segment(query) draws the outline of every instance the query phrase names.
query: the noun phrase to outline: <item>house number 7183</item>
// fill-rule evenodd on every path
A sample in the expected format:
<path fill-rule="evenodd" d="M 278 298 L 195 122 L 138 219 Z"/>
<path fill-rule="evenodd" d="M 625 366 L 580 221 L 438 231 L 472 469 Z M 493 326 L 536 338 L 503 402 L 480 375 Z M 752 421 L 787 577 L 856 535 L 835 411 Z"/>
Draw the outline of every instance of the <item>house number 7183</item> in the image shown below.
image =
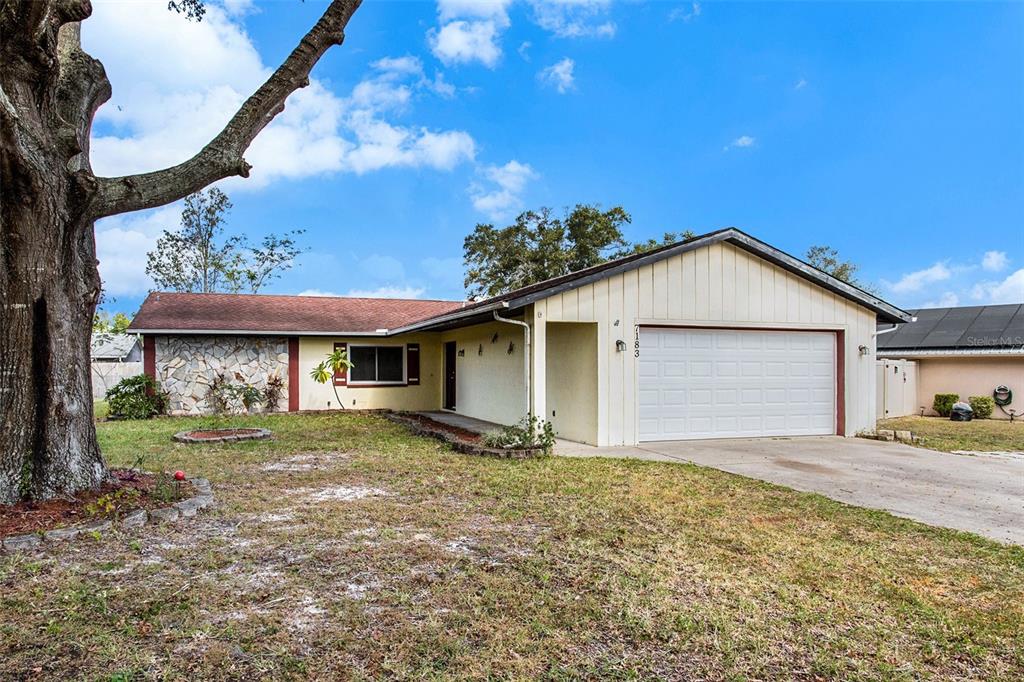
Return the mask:
<path fill-rule="evenodd" d="M 640 353 L 640 344 L 639 325 L 635 325 L 634 330 L 634 357 L 639 357 Z"/>

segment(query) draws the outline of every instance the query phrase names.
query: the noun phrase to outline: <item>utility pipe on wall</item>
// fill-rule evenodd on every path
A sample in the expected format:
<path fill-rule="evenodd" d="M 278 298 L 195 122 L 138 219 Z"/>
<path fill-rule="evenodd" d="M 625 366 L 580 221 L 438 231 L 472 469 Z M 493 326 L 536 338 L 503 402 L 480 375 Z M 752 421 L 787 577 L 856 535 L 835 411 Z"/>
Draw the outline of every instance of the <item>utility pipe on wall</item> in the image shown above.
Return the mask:
<path fill-rule="evenodd" d="M 526 404 L 526 414 L 532 414 L 531 405 L 531 382 L 530 378 L 531 336 L 531 332 L 529 324 L 525 322 L 501 317 L 498 310 L 494 310 L 493 315 L 494 319 L 499 322 L 520 326 L 524 329 L 524 380 Z M 508 305 L 505 301 L 502 309 L 507 309 Z"/>

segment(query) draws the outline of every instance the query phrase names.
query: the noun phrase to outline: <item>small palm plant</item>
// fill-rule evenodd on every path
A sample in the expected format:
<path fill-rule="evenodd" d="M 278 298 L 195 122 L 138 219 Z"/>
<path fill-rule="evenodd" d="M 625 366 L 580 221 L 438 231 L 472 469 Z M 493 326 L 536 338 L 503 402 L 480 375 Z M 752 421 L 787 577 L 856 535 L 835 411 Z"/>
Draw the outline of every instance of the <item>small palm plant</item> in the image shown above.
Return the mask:
<path fill-rule="evenodd" d="M 333 377 L 339 373 L 350 369 L 354 366 L 349 360 L 345 349 L 339 348 L 327 355 L 326 359 L 313 368 L 310 375 L 313 380 L 321 384 L 330 383 L 341 408 L 345 409 L 343 402 L 337 392 L 337 388 L 333 381 Z"/>

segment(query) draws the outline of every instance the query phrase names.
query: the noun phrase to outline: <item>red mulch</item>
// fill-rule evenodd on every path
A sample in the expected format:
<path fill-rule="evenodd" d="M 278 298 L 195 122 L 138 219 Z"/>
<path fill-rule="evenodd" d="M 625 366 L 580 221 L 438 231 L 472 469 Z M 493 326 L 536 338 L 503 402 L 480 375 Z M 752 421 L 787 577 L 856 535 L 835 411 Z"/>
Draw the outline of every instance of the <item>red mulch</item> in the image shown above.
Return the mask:
<path fill-rule="evenodd" d="M 255 428 L 239 428 L 237 429 L 230 429 L 200 430 L 187 432 L 187 435 L 193 438 L 208 438 L 213 439 L 228 436 L 250 435 L 261 431 Z"/>
<path fill-rule="evenodd" d="M 12 506 L 0 505 L 0 537 L 42 531 L 115 517 L 140 508 L 148 509 L 168 506 L 172 503 L 155 498 L 152 494 L 156 486 L 156 475 L 144 474 L 128 469 L 111 469 L 110 472 L 112 479 L 102 484 L 98 490 L 83 491 L 71 499 L 54 499 L 37 502 L 20 502 Z M 115 507 L 112 511 L 88 510 L 87 506 L 103 496 L 120 490 L 134 490 L 139 492 L 111 498 Z M 195 494 L 192 484 L 185 481 L 181 485 L 179 498 L 186 498 Z"/>
<path fill-rule="evenodd" d="M 446 432 L 453 435 L 463 441 L 471 443 L 479 443 L 482 439 L 481 434 L 462 428 L 441 422 L 419 414 L 402 414 L 404 418 L 410 419 L 428 427 Z"/>

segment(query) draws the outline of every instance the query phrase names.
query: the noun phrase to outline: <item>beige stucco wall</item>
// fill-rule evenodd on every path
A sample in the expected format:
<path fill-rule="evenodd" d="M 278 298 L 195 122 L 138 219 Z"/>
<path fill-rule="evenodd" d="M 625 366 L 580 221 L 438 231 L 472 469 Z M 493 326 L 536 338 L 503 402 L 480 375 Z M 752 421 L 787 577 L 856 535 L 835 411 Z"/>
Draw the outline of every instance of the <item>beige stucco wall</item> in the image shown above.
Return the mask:
<path fill-rule="evenodd" d="M 845 334 L 845 434 L 874 427 L 875 407 L 874 313 L 727 243 L 721 243 L 672 257 L 556 295 L 535 304 L 529 312 L 537 351 L 532 361 L 534 410 L 548 416 L 546 392 L 535 387 L 547 386 L 545 361 L 546 322 L 587 321 L 597 322 L 598 438 L 599 445 L 635 444 L 637 440 L 638 406 L 637 361 L 632 348 L 638 324 L 725 326 L 758 328 L 783 326 L 792 329 L 844 330 Z M 628 344 L 626 352 L 617 352 L 614 342 L 620 338 Z M 866 345 L 867 355 L 861 355 L 857 348 Z"/>
<path fill-rule="evenodd" d="M 1015 408 L 1018 413 L 1024 412 L 1024 357 L 1009 358 L 957 357 L 953 358 L 917 358 L 918 374 L 917 382 L 918 388 L 917 396 L 918 406 L 926 408 L 925 414 L 935 415 L 931 407 L 936 393 L 956 393 L 964 400 L 971 396 L 991 396 L 995 386 L 1002 384 L 1007 385 L 1014 393 L 1014 403 L 1006 408 Z M 1007 419 L 1007 415 L 997 407 L 991 417 Z"/>
<path fill-rule="evenodd" d="M 420 344 L 420 385 L 405 386 L 359 387 L 340 386 L 335 387 L 346 409 L 434 410 L 439 408 L 441 397 L 441 356 L 438 336 L 431 334 L 412 334 L 393 338 L 341 337 L 301 337 L 299 343 L 299 385 L 300 391 L 299 408 L 303 410 L 315 410 L 338 409 L 337 400 L 331 383 L 319 384 L 310 377 L 311 370 L 331 353 L 336 342 L 388 345 Z"/>
<path fill-rule="evenodd" d="M 455 412 L 476 418 L 501 424 L 514 424 L 527 414 L 524 380 L 524 359 L 523 328 L 503 323 L 488 323 L 442 333 L 439 339 L 439 354 L 444 342 L 455 341 L 459 352 L 456 359 L 456 403 Z M 513 352 L 508 352 L 510 342 L 514 344 Z M 441 400 L 439 379 L 438 407 Z"/>
<path fill-rule="evenodd" d="M 559 437 L 583 443 L 598 444 L 598 374 L 596 370 L 598 358 L 597 323 L 549 323 L 546 328 L 546 350 L 547 356 L 546 389 L 547 414 L 542 416 L 549 420 Z"/>

